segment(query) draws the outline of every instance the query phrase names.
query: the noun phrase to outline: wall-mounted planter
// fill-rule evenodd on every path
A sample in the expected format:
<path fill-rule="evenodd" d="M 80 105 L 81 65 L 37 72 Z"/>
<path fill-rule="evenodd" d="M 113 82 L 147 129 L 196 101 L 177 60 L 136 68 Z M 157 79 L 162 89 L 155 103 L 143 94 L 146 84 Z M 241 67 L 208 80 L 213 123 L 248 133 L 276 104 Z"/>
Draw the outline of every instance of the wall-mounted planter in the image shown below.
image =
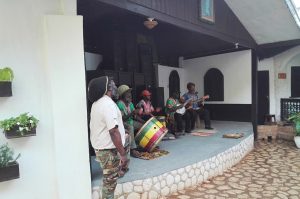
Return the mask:
<path fill-rule="evenodd" d="M 2 82 L 1 80 L 0 82 L 0 97 L 8 97 L 12 96 L 12 82 L 6 81 Z"/>
<path fill-rule="evenodd" d="M 32 136 L 36 136 L 36 128 L 32 129 L 32 130 L 25 133 L 23 133 L 23 136 L 18 130 L 17 132 L 16 128 L 14 128 L 9 131 L 4 131 L 5 133 L 5 137 L 8 139 L 18 138 Z"/>
<path fill-rule="evenodd" d="M 0 182 L 6 181 L 19 178 L 20 177 L 19 170 L 19 164 L 16 162 L 15 162 L 10 165 L 6 167 L 0 167 Z"/>

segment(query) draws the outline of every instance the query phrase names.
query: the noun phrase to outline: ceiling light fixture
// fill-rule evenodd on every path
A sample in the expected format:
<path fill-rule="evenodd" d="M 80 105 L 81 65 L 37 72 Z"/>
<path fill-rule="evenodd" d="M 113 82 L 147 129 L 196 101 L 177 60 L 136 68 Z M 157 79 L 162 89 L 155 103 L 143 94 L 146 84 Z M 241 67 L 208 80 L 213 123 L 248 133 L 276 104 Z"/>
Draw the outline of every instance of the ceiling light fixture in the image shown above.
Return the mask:
<path fill-rule="evenodd" d="M 149 29 L 153 29 L 157 24 L 158 26 L 158 22 L 153 19 L 155 18 L 148 18 L 146 19 L 148 20 L 144 21 L 144 25 Z"/>
<path fill-rule="evenodd" d="M 239 43 L 235 43 L 235 48 L 238 49 L 239 47 Z"/>

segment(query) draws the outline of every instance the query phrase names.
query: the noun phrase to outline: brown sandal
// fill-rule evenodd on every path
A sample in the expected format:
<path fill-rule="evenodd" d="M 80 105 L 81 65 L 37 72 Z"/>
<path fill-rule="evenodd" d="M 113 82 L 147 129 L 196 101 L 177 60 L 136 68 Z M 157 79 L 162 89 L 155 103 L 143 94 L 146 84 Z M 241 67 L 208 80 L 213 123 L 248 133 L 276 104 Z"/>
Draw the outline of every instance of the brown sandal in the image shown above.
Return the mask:
<path fill-rule="evenodd" d="M 130 155 L 133 157 L 138 158 L 142 155 L 139 153 L 140 152 L 134 149 L 133 148 L 130 152 Z"/>

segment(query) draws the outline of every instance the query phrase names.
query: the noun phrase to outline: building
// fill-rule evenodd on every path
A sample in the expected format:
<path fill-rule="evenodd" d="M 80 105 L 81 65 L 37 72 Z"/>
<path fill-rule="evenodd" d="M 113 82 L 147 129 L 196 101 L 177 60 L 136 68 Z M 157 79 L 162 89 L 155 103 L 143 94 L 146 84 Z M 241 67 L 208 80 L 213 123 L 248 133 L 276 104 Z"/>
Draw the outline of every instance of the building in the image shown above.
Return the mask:
<path fill-rule="evenodd" d="M 224 101 L 208 103 L 215 112 L 215 119 L 226 120 L 227 115 L 221 114 L 230 109 L 237 114 L 231 114 L 229 120 L 252 121 L 255 130 L 260 113 L 258 109 L 259 96 L 257 90 L 259 80 L 257 71 L 269 71 L 270 112 L 280 116 L 280 99 L 291 97 L 291 66 L 300 66 L 299 40 L 300 32 L 288 10 L 284 1 L 262 1 L 246 1 L 222 0 L 214 1 L 214 15 L 205 14 L 199 19 L 199 1 L 194 0 L 184 1 L 100 0 L 33 0 L 20 1 L 0 1 L 1 20 L 0 41 L 0 67 L 9 66 L 14 70 L 15 76 L 13 83 L 13 96 L 8 98 L 0 98 L 0 120 L 26 112 L 30 112 L 40 120 L 36 137 L 32 137 L 8 140 L 1 133 L 0 138 L 1 143 L 7 142 L 16 152 L 20 152 L 23 156 L 19 159 L 21 179 L 0 183 L 0 196 L 6 199 L 33 198 L 65 199 L 74 198 L 91 198 L 91 184 L 88 136 L 88 103 L 86 97 L 86 80 L 103 73 L 116 76 L 120 83 L 129 83 L 138 91 L 145 86 L 152 89 L 158 95 L 164 92 L 164 99 L 168 96 L 169 90 L 168 86 L 170 73 L 175 70 L 180 78 L 179 89 L 184 92 L 186 82 L 193 81 L 198 85 L 203 84 L 205 73 L 212 68 L 218 69 L 224 75 Z M 93 61 L 94 54 L 102 54 L 103 61 L 96 72 L 86 71 L 85 63 Z M 143 23 L 147 17 L 154 17 L 158 22 L 158 26 L 151 30 L 145 29 Z M 286 79 L 278 79 L 278 73 L 286 73 Z M 204 94 L 204 88 L 199 86 L 199 94 Z M 156 103 L 160 104 L 162 98 L 156 97 Z"/>

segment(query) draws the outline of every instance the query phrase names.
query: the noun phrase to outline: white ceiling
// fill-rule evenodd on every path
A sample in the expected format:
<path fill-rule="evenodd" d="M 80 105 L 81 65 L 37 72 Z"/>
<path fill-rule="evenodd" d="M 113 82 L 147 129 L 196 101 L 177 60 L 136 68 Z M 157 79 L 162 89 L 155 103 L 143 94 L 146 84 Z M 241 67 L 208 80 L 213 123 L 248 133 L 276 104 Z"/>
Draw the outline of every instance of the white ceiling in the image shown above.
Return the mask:
<path fill-rule="evenodd" d="M 271 43 L 296 39 L 300 39 L 300 29 L 298 27 L 285 2 L 285 0 L 224 0 L 227 4 L 232 10 L 237 17 L 254 39 L 257 44 L 262 44 Z"/>

